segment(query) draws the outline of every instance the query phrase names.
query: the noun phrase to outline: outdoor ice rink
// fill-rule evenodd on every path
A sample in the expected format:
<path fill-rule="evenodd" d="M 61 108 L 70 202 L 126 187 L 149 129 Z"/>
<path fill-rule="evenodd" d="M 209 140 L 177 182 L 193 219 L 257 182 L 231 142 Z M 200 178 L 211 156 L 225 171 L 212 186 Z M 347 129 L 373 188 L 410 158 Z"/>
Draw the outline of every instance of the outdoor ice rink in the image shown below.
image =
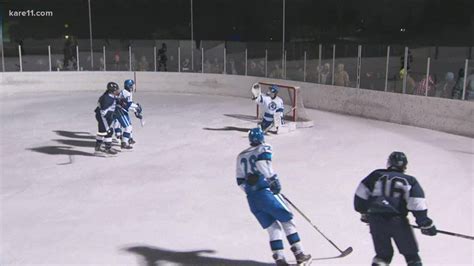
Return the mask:
<path fill-rule="evenodd" d="M 134 117 L 134 136 L 137 141 L 133 152 L 123 152 L 112 158 L 93 157 L 96 125 L 93 111 L 101 92 L 83 92 L 12 93 L 1 97 L 1 127 L 1 242 L 0 265 L 128 265 L 132 266 L 181 265 L 271 265 L 272 260 L 266 231 L 262 230 L 249 210 L 244 193 L 236 186 L 235 169 L 237 154 L 248 146 L 247 130 L 257 125 L 251 118 L 255 112 L 254 104 L 248 99 L 232 97 L 164 93 L 139 91 L 133 98 L 143 105 L 146 124 L 143 128 Z M 271 135 L 265 140 L 274 147 L 273 165 L 281 180 L 284 193 L 330 238 L 342 249 L 352 245 L 354 252 L 346 258 L 313 262 L 313 265 L 369 265 L 374 253 L 368 227 L 359 221 L 359 214 L 353 210 L 353 196 L 358 183 L 374 169 L 385 167 L 387 156 L 394 150 L 406 152 L 409 161 L 407 173 L 416 177 L 425 190 L 430 215 L 439 229 L 473 235 L 473 187 L 474 141 L 470 138 L 420 128 L 313 110 L 307 110 L 316 125 L 311 129 L 301 129 L 286 135 Z M 443 235 L 427 237 L 416 231 L 424 265 L 474 265 L 474 241 Z M 317 257 L 337 255 L 337 251 L 295 212 L 295 219 L 306 251 Z M 406 265 L 403 257 L 396 251 L 392 265 Z M 292 257 L 287 248 L 287 259 Z"/>

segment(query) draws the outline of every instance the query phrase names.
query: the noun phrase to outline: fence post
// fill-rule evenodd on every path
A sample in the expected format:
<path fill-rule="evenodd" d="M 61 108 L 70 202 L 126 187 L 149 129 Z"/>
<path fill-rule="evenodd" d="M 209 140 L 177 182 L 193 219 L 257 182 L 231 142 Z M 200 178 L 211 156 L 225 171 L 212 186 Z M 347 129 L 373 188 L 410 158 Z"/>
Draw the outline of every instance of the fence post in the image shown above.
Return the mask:
<path fill-rule="evenodd" d="M 403 68 L 404 72 L 403 78 L 402 91 L 403 94 L 406 94 L 406 85 L 408 73 L 407 66 L 409 58 L 408 57 L 408 47 L 405 47 L 404 58 L 404 64 Z"/>
<path fill-rule="evenodd" d="M 180 46 L 178 46 L 178 72 L 181 72 L 181 59 Z"/>
<path fill-rule="evenodd" d="M 227 74 L 226 65 L 226 47 L 224 47 L 224 74 Z"/>
<path fill-rule="evenodd" d="M 322 60 L 322 44 L 319 44 L 319 53 L 318 68 L 318 83 L 321 83 L 321 73 L 320 75 Z"/>
<path fill-rule="evenodd" d="M 303 77 L 303 81 L 306 82 L 306 70 L 307 58 L 307 54 L 305 50 L 304 53 L 304 68 Z"/>
<path fill-rule="evenodd" d="M 248 72 L 248 51 L 246 47 L 245 52 L 245 76 L 247 76 Z"/>
<path fill-rule="evenodd" d="M 387 92 L 388 90 L 388 82 L 389 68 L 390 52 L 390 46 L 387 46 L 387 50 L 386 65 L 385 82 L 385 86 L 384 91 Z"/>
<path fill-rule="evenodd" d="M 21 45 L 18 45 L 19 57 L 19 62 L 20 72 L 21 72 L 23 71 L 22 60 Z"/>
<path fill-rule="evenodd" d="M 129 47 L 129 71 L 132 71 L 132 53 L 131 44 Z"/>
<path fill-rule="evenodd" d="M 265 49 L 265 77 L 268 77 L 268 51 L 269 50 Z"/>
<path fill-rule="evenodd" d="M 76 45 L 76 59 L 77 67 L 77 71 L 80 71 L 80 65 L 79 50 L 78 45 Z"/>
<path fill-rule="evenodd" d="M 428 57 L 427 60 L 427 72 L 426 77 L 425 92 L 425 96 L 428 96 L 428 91 L 430 79 L 430 57 Z"/>
<path fill-rule="evenodd" d="M 49 68 L 49 72 L 53 71 L 52 70 L 52 66 L 51 55 L 51 48 L 49 44 L 48 46 L 48 56 Z"/>
<path fill-rule="evenodd" d="M 462 96 L 462 100 L 465 100 L 466 87 L 467 83 L 468 64 L 468 59 L 465 60 L 464 75 L 463 89 Z"/>
<path fill-rule="evenodd" d="M 154 70 L 156 73 L 157 69 L 157 64 L 156 59 L 157 55 L 156 50 L 156 46 L 154 46 Z"/>
<path fill-rule="evenodd" d="M 357 68 L 357 79 L 356 88 L 360 88 L 361 72 L 361 62 L 362 46 L 360 45 L 358 45 L 358 51 Z"/>
<path fill-rule="evenodd" d="M 106 50 L 104 45 L 103 47 L 103 65 L 104 63 L 103 67 L 103 71 L 106 71 Z"/>
<path fill-rule="evenodd" d="M 337 45 L 333 44 L 333 53 L 332 68 L 332 83 L 330 84 L 334 85 L 335 81 L 334 72 L 335 74 L 335 54 L 336 46 Z"/>

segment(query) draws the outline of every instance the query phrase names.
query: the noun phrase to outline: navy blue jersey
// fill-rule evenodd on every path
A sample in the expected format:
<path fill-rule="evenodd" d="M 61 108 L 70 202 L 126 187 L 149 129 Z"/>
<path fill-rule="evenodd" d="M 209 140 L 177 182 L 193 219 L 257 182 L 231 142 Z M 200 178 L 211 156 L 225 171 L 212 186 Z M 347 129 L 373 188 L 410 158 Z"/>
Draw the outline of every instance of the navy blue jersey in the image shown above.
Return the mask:
<path fill-rule="evenodd" d="M 379 169 L 374 171 L 360 182 L 355 194 L 354 203 L 355 210 L 361 213 L 388 215 L 395 215 L 406 216 L 409 211 L 413 212 L 418 222 L 427 218 L 427 209 L 424 192 L 422 188 L 415 177 L 390 169 Z"/>
<path fill-rule="evenodd" d="M 98 103 L 95 112 L 101 116 L 102 117 L 107 119 L 108 120 L 112 119 L 112 117 L 116 107 L 116 98 L 113 94 L 105 93 L 99 98 Z"/>

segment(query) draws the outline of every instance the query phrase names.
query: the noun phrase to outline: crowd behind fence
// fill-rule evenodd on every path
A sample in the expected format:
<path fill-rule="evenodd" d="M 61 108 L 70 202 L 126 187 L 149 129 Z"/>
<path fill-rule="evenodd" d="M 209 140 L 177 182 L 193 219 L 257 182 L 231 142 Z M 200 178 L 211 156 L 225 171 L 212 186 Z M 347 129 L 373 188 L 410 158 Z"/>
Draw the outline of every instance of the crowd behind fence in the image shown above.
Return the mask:
<path fill-rule="evenodd" d="M 231 42 L 202 40 L 198 43 L 186 40 L 94 40 L 91 50 L 89 40 L 69 38 L 61 39 L 23 41 L 20 45 L 1 46 L 2 72 L 14 71 L 158 71 L 208 73 L 255 76 L 298 81 L 416 95 L 474 101 L 474 66 L 469 65 L 474 51 L 473 47 L 416 47 L 345 44 L 317 44 L 310 42 L 288 42 L 283 52 L 280 42 Z"/>

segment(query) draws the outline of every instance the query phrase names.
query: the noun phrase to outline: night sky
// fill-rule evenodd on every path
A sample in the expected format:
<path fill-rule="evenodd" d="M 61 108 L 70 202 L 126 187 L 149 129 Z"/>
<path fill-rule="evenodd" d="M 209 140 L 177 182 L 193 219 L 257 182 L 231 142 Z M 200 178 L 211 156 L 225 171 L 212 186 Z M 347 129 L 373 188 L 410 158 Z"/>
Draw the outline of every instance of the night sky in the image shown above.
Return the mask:
<path fill-rule="evenodd" d="M 360 1 L 338 0 L 286 0 L 286 41 L 303 40 L 330 41 L 342 39 L 381 43 L 394 42 L 415 42 L 430 44 L 472 45 L 474 41 L 474 0 L 370 0 Z M 190 0 L 91 0 L 93 33 L 95 39 L 191 39 L 190 16 Z M 282 41 L 282 0 L 194 0 L 194 39 L 199 40 Z M 8 34 L 11 40 L 26 39 L 62 38 L 65 34 L 89 39 L 88 0 L 0 0 L 3 16 L 4 34 Z M 30 10 L 54 11 L 53 17 L 12 17 L 8 15 L 9 10 Z"/>

